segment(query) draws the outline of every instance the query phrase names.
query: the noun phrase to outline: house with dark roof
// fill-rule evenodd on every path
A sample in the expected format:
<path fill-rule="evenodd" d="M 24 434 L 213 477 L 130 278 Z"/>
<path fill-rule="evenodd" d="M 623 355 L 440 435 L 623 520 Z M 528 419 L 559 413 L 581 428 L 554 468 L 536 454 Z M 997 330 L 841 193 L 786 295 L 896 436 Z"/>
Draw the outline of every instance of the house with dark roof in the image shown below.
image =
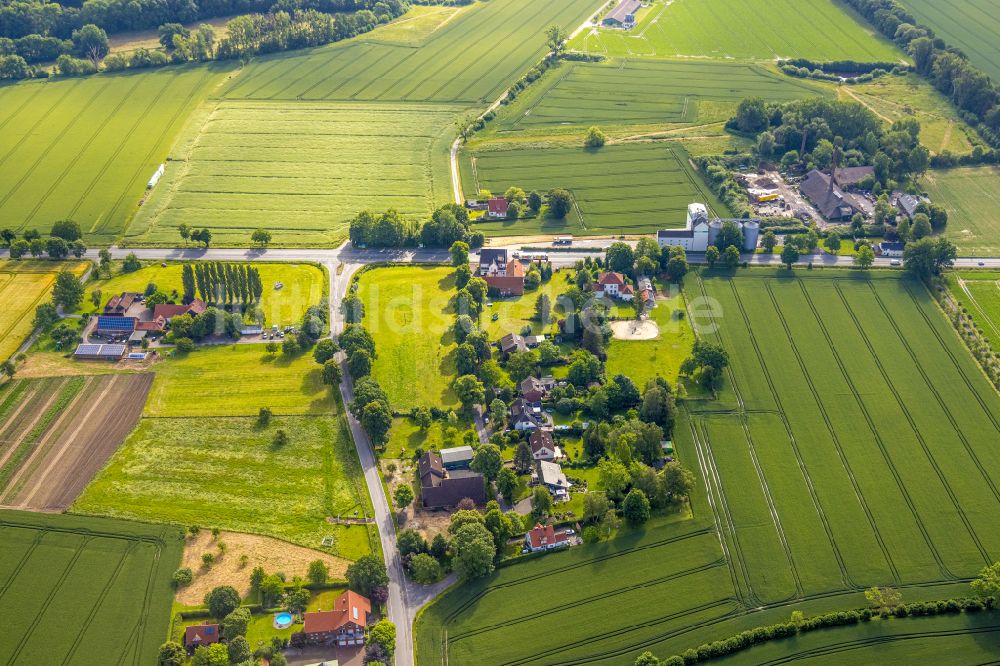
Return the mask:
<path fill-rule="evenodd" d="M 506 264 L 506 268 L 503 274 L 492 274 L 488 273 L 483 277 L 487 284 L 489 294 L 496 296 L 521 296 L 524 292 L 524 280 L 525 272 L 523 264 L 515 259 Z"/>
<path fill-rule="evenodd" d="M 545 525 L 537 524 L 534 528 L 527 532 L 525 536 L 525 545 L 529 551 L 535 552 L 570 546 L 573 544 L 573 537 L 563 529 L 557 533 L 552 525 Z"/>
<path fill-rule="evenodd" d="M 527 351 L 528 348 L 523 337 L 515 333 L 509 333 L 501 338 L 498 344 L 501 352 L 505 357 L 516 352 Z"/>
<path fill-rule="evenodd" d="M 544 411 L 540 402 L 530 402 L 522 398 L 519 398 L 512 403 L 510 410 L 511 416 L 510 425 L 513 429 L 521 431 L 540 429 L 552 430 L 553 425 L 552 417 Z"/>
<path fill-rule="evenodd" d="M 923 203 L 930 201 L 925 197 L 897 192 L 893 192 L 890 198 L 890 202 L 898 208 L 901 214 L 910 219 L 916 214 L 918 206 Z"/>
<path fill-rule="evenodd" d="M 641 5 L 640 0 L 620 0 L 619 4 L 610 12 L 606 15 L 602 22 L 606 26 L 625 29 L 629 29 L 635 26 L 636 20 L 635 15 Z"/>
<path fill-rule="evenodd" d="M 372 611 L 371 603 L 369 599 L 351 590 L 347 590 L 336 599 L 333 609 L 326 611 L 321 610 L 304 613 L 303 633 L 307 643 L 346 646 L 364 645 L 365 639 L 365 629 L 369 623 Z"/>
<path fill-rule="evenodd" d="M 555 386 L 555 379 L 551 376 L 547 376 L 540 378 L 529 376 L 523 380 L 519 385 L 519 394 L 526 400 L 530 402 L 539 402 L 549 395 L 549 394 Z"/>
<path fill-rule="evenodd" d="M 857 186 L 861 181 L 870 176 L 874 177 L 874 166 L 856 166 L 854 167 L 848 167 L 836 168 L 834 172 L 835 176 L 835 181 L 840 187 L 849 188 Z"/>
<path fill-rule="evenodd" d="M 483 476 L 476 472 L 462 469 L 446 470 L 439 453 L 428 451 L 418 461 L 418 471 L 421 482 L 421 500 L 425 508 L 441 508 L 457 506 L 462 499 L 469 498 L 478 505 L 485 504 L 485 485 Z"/>
<path fill-rule="evenodd" d="M 220 628 L 218 624 L 200 624 L 186 627 L 184 637 L 184 646 L 188 654 L 193 654 L 197 647 L 211 645 L 220 641 Z"/>
<path fill-rule="evenodd" d="M 478 272 L 481 277 L 485 277 L 489 275 L 506 275 L 506 268 L 508 261 L 507 254 L 507 250 L 502 248 L 498 249 L 488 248 L 480 249 L 479 260 L 479 267 Z"/>
<path fill-rule="evenodd" d="M 832 181 L 829 175 L 813 168 L 800 184 L 800 190 L 804 196 L 808 198 L 821 214 L 829 221 L 843 221 L 850 220 L 855 213 L 866 214 L 867 206 L 857 197 L 844 191 Z"/>
<path fill-rule="evenodd" d="M 531 432 L 528 440 L 533 459 L 537 461 L 552 461 L 559 457 L 561 452 L 555 444 L 553 436 L 550 432 L 540 429 L 536 429 Z"/>
<path fill-rule="evenodd" d="M 905 244 L 902 242 L 886 242 L 884 241 L 879 243 L 877 247 L 879 255 L 884 257 L 899 258 L 904 255 Z"/>
<path fill-rule="evenodd" d="M 111 297 L 105 306 L 103 312 L 103 316 L 125 316 L 130 308 L 140 297 L 139 293 L 127 292 L 122 293 Z"/>
<path fill-rule="evenodd" d="M 509 202 L 502 196 L 490 198 L 487 205 L 487 216 L 491 218 L 506 218 L 508 214 Z"/>

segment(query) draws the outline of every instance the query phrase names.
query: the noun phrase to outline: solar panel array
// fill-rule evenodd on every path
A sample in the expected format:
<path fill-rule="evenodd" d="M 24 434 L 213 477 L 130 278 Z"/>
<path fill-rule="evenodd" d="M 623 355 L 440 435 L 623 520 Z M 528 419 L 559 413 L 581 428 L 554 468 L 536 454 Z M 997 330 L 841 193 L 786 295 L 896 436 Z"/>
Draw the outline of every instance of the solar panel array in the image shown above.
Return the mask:
<path fill-rule="evenodd" d="M 92 356 L 114 358 L 119 358 L 125 353 L 125 345 L 117 344 L 95 344 L 86 343 L 78 345 L 75 355 L 80 356 Z"/>
<path fill-rule="evenodd" d="M 103 331 L 130 332 L 134 330 L 136 321 L 133 317 L 126 317 L 98 316 L 97 329 Z"/>

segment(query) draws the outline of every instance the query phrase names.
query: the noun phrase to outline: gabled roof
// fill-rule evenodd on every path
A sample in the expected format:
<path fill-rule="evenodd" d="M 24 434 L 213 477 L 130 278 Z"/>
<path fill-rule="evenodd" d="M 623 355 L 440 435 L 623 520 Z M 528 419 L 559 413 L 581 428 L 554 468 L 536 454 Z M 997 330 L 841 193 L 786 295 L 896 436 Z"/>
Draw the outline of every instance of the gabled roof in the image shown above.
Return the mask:
<path fill-rule="evenodd" d="M 889 251 L 893 251 L 900 252 L 904 250 L 905 246 L 904 242 L 891 242 L 883 241 L 879 243 L 879 248 L 884 252 Z"/>
<path fill-rule="evenodd" d="M 309 634 L 335 632 L 347 625 L 353 625 L 364 628 L 368 622 L 368 617 L 371 612 L 371 603 L 369 599 L 349 589 L 338 597 L 332 610 L 310 612 L 304 613 L 304 620 L 303 633 Z"/>
<path fill-rule="evenodd" d="M 111 297 L 105 306 L 104 310 L 104 314 L 124 314 L 140 295 L 132 292 L 124 292 Z"/>
<path fill-rule="evenodd" d="M 807 175 L 800 185 L 800 190 L 827 219 L 834 219 L 844 217 L 861 209 L 852 195 L 844 193 L 835 183 L 831 191 L 830 184 L 830 176 L 814 168 Z"/>
<path fill-rule="evenodd" d="M 506 267 L 506 273 L 508 277 L 523 277 L 525 273 L 524 265 L 518 260 L 511 260 Z"/>
<path fill-rule="evenodd" d="M 537 523 L 534 528 L 530 530 L 527 536 L 529 545 L 533 550 L 560 545 L 569 541 L 569 537 L 564 531 L 556 533 L 552 525 L 543 526 Z"/>
<path fill-rule="evenodd" d="M 613 272 L 606 272 L 599 275 L 598 284 L 601 285 L 616 284 L 620 286 L 625 286 L 625 281 L 624 277 L 621 273 Z"/>
<path fill-rule="evenodd" d="M 555 446 L 553 436 L 547 431 L 538 429 L 532 432 L 529 438 L 529 444 L 533 454 L 537 454 L 544 448 L 554 452 Z"/>
<path fill-rule="evenodd" d="M 137 331 L 149 331 L 156 332 L 163 331 L 165 327 L 165 319 L 161 316 L 148 321 L 138 321 L 135 327 Z"/>
<path fill-rule="evenodd" d="M 640 0 L 622 0 L 605 18 L 605 20 L 612 20 L 623 24 L 628 15 L 634 15 L 640 6 Z"/>
<path fill-rule="evenodd" d="M 499 265 L 505 265 L 507 262 L 507 250 L 504 248 L 497 249 L 489 248 L 480 249 L 480 265 L 488 265 L 492 263 L 496 263 Z"/>
<path fill-rule="evenodd" d="M 545 485 L 550 486 L 568 489 L 573 485 L 569 482 L 558 463 L 543 461 L 539 461 L 539 478 Z"/>
<path fill-rule="evenodd" d="M 551 390 L 555 383 L 553 377 L 547 377 L 539 379 L 533 376 L 529 376 L 522 381 L 519 386 L 519 392 L 522 394 L 535 391 L 545 393 Z"/>
<path fill-rule="evenodd" d="M 192 625 L 185 628 L 184 646 L 210 645 L 219 642 L 220 639 L 219 624 L 203 624 L 201 625 Z"/>
<path fill-rule="evenodd" d="M 854 185 L 858 183 L 869 175 L 874 176 L 874 166 L 857 166 L 855 167 L 836 168 L 835 173 L 835 179 L 836 183 L 844 187 Z"/>
<path fill-rule="evenodd" d="M 526 345 L 522 336 L 514 333 L 509 333 L 500 339 L 499 343 L 500 347 L 503 352 L 521 351 L 527 349 Z"/>
<path fill-rule="evenodd" d="M 421 480 L 422 486 L 427 487 L 433 486 L 440 482 L 445 476 L 442 460 L 440 455 L 433 451 L 428 451 L 418 460 L 418 470 Z"/>
<path fill-rule="evenodd" d="M 492 197 L 488 203 L 488 209 L 489 213 L 501 215 L 507 215 L 509 204 L 504 197 Z"/>

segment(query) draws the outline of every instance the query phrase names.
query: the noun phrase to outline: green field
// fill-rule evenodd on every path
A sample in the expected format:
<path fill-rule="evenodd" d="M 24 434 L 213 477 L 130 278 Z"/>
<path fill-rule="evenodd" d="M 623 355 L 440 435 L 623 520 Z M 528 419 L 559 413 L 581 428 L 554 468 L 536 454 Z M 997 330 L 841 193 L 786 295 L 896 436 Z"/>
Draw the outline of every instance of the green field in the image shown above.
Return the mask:
<path fill-rule="evenodd" d="M 25 82 L 0 87 L 0 219 L 15 230 L 36 228 L 45 233 L 55 220 L 70 218 L 80 222 L 88 244 L 109 243 L 119 235 L 137 206 L 154 171 L 166 158 L 173 141 L 193 108 L 219 83 L 230 68 L 230 63 L 166 68 L 151 72 L 112 74 L 80 78 Z"/>
<path fill-rule="evenodd" d="M 945 236 L 958 246 L 960 256 L 995 256 L 1000 250 L 1000 168 L 986 166 L 982 167 L 961 168 L 928 172 L 922 183 L 932 201 L 943 205 L 949 213 L 949 220 Z"/>
<path fill-rule="evenodd" d="M 949 274 L 948 280 L 951 291 L 956 300 L 965 308 L 990 342 L 994 350 L 1000 350 L 1000 273 L 991 271 L 968 271 Z"/>
<path fill-rule="evenodd" d="M 367 527 L 329 524 L 326 517 L 344 515 L 370 515 L 370 504 L 354 447 L 342 417 L 276 417 L 267 428 L 257 427 L 255 418 L 214 418 L 196 419 L 145 418 L 73 506 L 73 511 L 115 517 L 211 527 L 269 535 L 354 560 L 370 551 Z M 290 443 L 280 448 L 271 443 L 277 429 L 285 429 Z M 333 546 L 321 549 L 321 542 L 326 535 L 336 538 Z"/>
<path fill-rule="evenodd" d="M 543 80 L 530 88 L 512 104 L 502 108 L 500 119 L 493 126 L 499 135 L 510 132 L 559 131 L 568 126 L 578 133 L 581 126 L 661 126 L 665 123 L 703 123 L 729 120 L 740 100 L 752 94 L 777 103 L 815 95 L 827 95 L 830 91 L 812 83 L 775 73 L 755 64 L 702 61 L 678 61 L 628 59 L 597 64 L 568 62 L 547 73 Z"/>
<path fill-rule="evenodd" d="M 661 291 L 656 306 L 650 313 L 650 319 L 659 326 L 659 336 L 652 340 L 611 340 L 607 346 L 606 374 L 610 377 L 621 373 L 630 377 L 638 387 L 644 387 L 649 380 L 659 376 L 668 380 L 672 385 L 676 382 L 681 364 L 689 355 L 695 339 L 687 316 L 680 318 L 676 313 L 685 311 L 684 296 L 677 294 L 672 296 L 659 285 Z"/>
<path fill-rule="evenodd" d="M 0 526 L 4 545 L 0 553 L 0 612 L 4 618 L 4 630 L 0 635 L 0 653 L 8 664 L 154 664 L 169 618 L 172 598 L 171 575 L 179 563 L 183 542 L 177 528 L 95 518 L 1 511 Z"/>
<path fill-rule="evenodd" d="M 685 56 L 765 60 L 799 57 L 821 60 L 895 61 L 903 57 L 901 52 L 880 36 L 862 25 L 832 0 L 746 0 L 737 4 L 724 0 L 655 0 L 651 9 L 640 13 L 638 26 L 629 31 L 596 28 L 582 32 L 569 44 L 570 48 L 620 57 L 643 56 Z"/>
<path fill-rule="evenodd" d="M 260 307 L 265 316 L 266 325 L 298 325 L 309 307 L 319 302 L 323 295 L 325 276 L 323 271 L 316 266 L 308 264 L 274 263 L 253 263 L 259 271 L 264 287 Z M 87 295 L 96 290 L 102 291 L 102 301 L 100 307 L 94 305 L 88 298 L 81 307 L 84 314 L 102 310 L 110 297 L 126 291 L 143 292 L 150 283 L 155 284 L 158 290 L 170 296 L 174 290 L 183 295 L 182 272 L 182 263 L 168 262 L 165 268 L 159 263 L 148 265 L 133 273 L 120 273 L 108 279 L 89 282 L 86 286 Z M 275 282 L 281 282 L 283 286 L 280 290 L 274 288 Z"/>
<path fill-rule="evenodd" d="M 462 176 L 462 183 L 468 196 L 480 189 L 502 192 L 511 186 L 519 186 L 526 191 L 565 188 L 573 194 L 576 206 L 563 221 L 547 217 L 511 221 L 486 221 L 475 224 L 474 228 L 493 236 L 572 233 L 577 235 L 626 234 L 650 233 L 662 228 L 683 227 L 688 203 L 695 201 L 705 202 L 714 214 L 728 216 L 729 212 L 716 198 L 689 164 L 685 151 L 675 144 L 653 143 L 629 143 L 608 146 L 596 151 L 579 148 L 527 148 L 474 152 Z"/>
<path fill-rule="evenodd" d="M 1000 51 L 997 46 L 996 36 L 1000 31 L 1000 3 L 996 0 L 950 0 L 946 3 L 929 0 L 901 0 L 901 4 L 911 11 L 919 23 L 930 28 L 950 46 L 959 48 L 968 56 L 971 62 L 995 80 L 1000 79 Z"/>
<path fill-rule="evenodd" d="M 256 59 L 224 89 L 223 96 L 232 99 L 317 101 L 322 100 L 463 103 L 468 106 L 494 100 L 525 71 L 539 61 L 546 50 L 544 28 L 556 24 L 570 31 L 584 21 L 598 6 L 594 0 L 502 0 L 475 4 L 432 32 L 419 46 L 378 40 L 378 33 L 325 47 Z"/>
<path fill-rule="evenodd" d="M 289 358 L 280 353 L 269 355 L 261 344 L 236 344 L 230 345 L 201 347 L 188 354 L 170 358 L 154 366 L 156 376 L 146 404 L 145 415 L 163 417 L 242 416 L 256 415 L 261 407 L 269 407 L 275 414 L 290 415 L 335 413 L 339 399 L 330 388 L 322 383 L 321 368 L 308 353 Z"/>
<path fill-rule="evenodd" d="M 374 337 L 377 355 L 371 374 L 385 390 L 394 409 L 404 411 L 420 406 L 445 408 L 457 408 L 458 401 L 450 386 L 456 374 L 453 353 L 456 346 L 452 329 L 453 317 L 450 301 L 455 292 L 453 269 L 442 267 L 412 267 L 376 268 L 360 276 L 359 295 L 365 305 L 364 325 Z"/>
<path fill-rule="evenodd" d="M 179 151 L 170 177 L 166 177 L 154 197 L 140 210 L 126 237 L 130 243 L 174 246 L 179 242 L 178 225 L 210 228 L 214 244 L 247 245 L 253 230 L 264 227 L 273 233 L 273 246 L 329 246 L 346 238 L 348 220 L 362 210 L 384 211 L 391 208 L 412 219 L 426 219 L 437 205 L 451 198 L 451 185 L 447 157 L 459 108 L 445 105 L 384 105 L 365 103 L 231 100 L 218 103 L 188 149 Z"/>
<path fill-rule="evenodd" d="M 999 506 L 1000 454 L 994 445 L 1000 432 L 1000 401 L 920 283 L 890 276 L 824 272 L 753 270 L 734 278 L 722 275 L 688 276 L 688 298 L 704 297 L 718 304 L 717 319 L 692 321 L 701 335 L 722 340 L 733 361 L 718 401 L 687 406 L 673 431 L 679 459 L 695 469 L 700 482 L 692 498 L 693 521 L 666 526 L 652 525 L 610 543 L 583 547 L 502 569 L 491 578 L 457 587 L 424 612 L 416 626 L 418 661 L 432 663 L 466 661 L 488 649 L 503 663 L 628 663 L 647 648 L 662 658 L 761 624 L 786 620 L 794 608 L 809 614 L 864 606 L 861 590 L 874 584 L 900 587 L 907 602 L 968 594 L 966 580 L 1000 555 L 1000 536 L 994 526 Z M 874 624 L 827 639 L 824 634 L 766 647 L 773 661 L 743 655 L 749 663 L 773 663 L 802 651 L 802 658 L 842 649 L 856 662 L 873 654 L 852 650 L 883 630 Z M 996 634 L 974 634 L 961 626 L 950 640 L 957 651 Z M 904 662 L 910 641 L 888 640 Z M 918 635 L 901 622 L 885 629 Z"/>

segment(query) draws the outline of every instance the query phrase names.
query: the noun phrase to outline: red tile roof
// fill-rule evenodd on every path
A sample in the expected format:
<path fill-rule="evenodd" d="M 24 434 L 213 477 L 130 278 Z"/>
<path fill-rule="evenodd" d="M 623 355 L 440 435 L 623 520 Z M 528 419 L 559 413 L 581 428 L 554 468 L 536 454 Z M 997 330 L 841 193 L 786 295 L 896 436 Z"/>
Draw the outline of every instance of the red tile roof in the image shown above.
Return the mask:
<path fill-rule="evenodd" d="M 569 536 L 564 532 L 556 533 L 552 525 L 544 526 L 537 524 L 528 534 L 529 543 L 532 549 L 537 549 L 557 545 L 561 545 L 569 541 Z"/>
<path fill-rule="evenodd" d="M 523 277 L 525 273 L 524 265 L 520 262 L 516 260 L 511 260 L 506 266 L 506 275 L 509 277 Z"/>
<path fill-rule="evenodd" d="M 165 319 L 161 316 L 149 321 L 138 321 L 136 324 L 135 330 L 140 331 L 151 331 L 156 332 L 163 331 L 165 327 Z"/>
<path fill-rule="evenodd" d="M 602 285 L 611 284 L 617 284 L 621 286 L 625 286 L 625 281 L 624 277 L 621 273 L 613 272 L 604 272 L 599 277 L 598 284 Z"/>
<path fill-rule="evenodd" d="M 367 624 L 368 616 L 371 612 L 371 604 L 368 599 L 355 592 L 348 590 L 338 597 L 332 610 L 328 611 L 305 612 L 303 631 L 306 635 L 311 634 L 335 632 L 348 625 L 353 625 L 363 629 Z"/>
<path fill-rule="evenodd" d="M 153 307 L 153 319 L 162 317 L 167 321 L 175 316 L 187 314 L 195 316 L 204 312 L 207 308 L 206 304 L 201 299 L 194 299 L 191 303 L 186 305 L 180 304 L 159 304 Z"/>
<path fill-rule="evenodd" d="M 524 293 L 524 278 L 520 276 L 509 276 L 487 276 L 484 278 L 489 288 L 496 290 L 502 294 L 521 295 Z"/>
<path fill-rule="evenodd" d="M 208 645 L 219 642 L 220 637 L 219 624 L 209 624 L 205 625 L 192 625 L 185 628 L 184 646 Z"/>
<path fill-rule="evenodd" d="M 488 203 L 488 210 L 490 214 L 507 215 L 509 205 L 507 201 L 504 197 L 492 197 Z"/>

